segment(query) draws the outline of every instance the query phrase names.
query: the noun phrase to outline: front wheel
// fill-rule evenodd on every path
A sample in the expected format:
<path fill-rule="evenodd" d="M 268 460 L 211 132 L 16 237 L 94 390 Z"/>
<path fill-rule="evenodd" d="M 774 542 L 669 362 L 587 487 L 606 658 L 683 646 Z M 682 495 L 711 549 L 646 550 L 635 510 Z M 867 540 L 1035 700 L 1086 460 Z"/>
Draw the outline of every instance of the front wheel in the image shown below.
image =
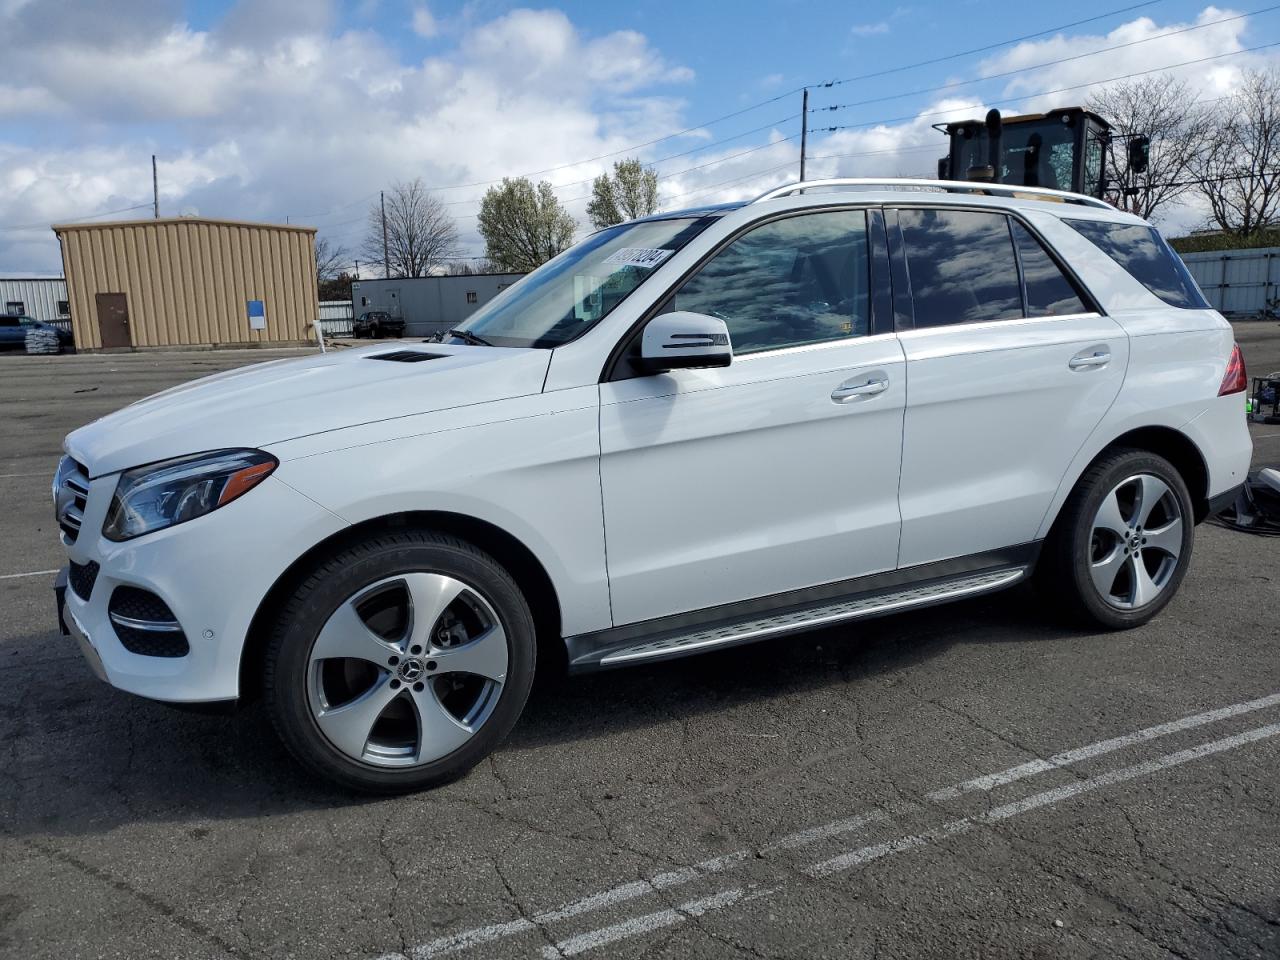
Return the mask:
<path fill-rule="evenodd" d="M 490 555 L 459 539 L 427 531 L 379 535 L 330 557 L 305 580 L 283 610 L 268 648 L 265 683 L 268 705 L 275 727 L 293 754 L 315 772 L 346 787 L 369 792 L 392 793 L 423 789 L 457 778 L 486 756 L 511 730 L 523 709 L 533 678 L 535 654 L 534 626 L 526 601 L 508 573 Z"/>
<path fill-rule="evenodd" d="M 1045 549 L 1040 574 L 1042 586 L 1059 599 L 1068 611 L 1086 622 L 1112 629 L 1131 628 L 1148 622 L 1173 598 L 1189 567 L 1194 539 L 1193 507 L 1185 482 L 1175 468 L 1164 458 L 1146 451 L 1122 449 L 1097 461 L 1085 472 L 1066 503 Z"/>

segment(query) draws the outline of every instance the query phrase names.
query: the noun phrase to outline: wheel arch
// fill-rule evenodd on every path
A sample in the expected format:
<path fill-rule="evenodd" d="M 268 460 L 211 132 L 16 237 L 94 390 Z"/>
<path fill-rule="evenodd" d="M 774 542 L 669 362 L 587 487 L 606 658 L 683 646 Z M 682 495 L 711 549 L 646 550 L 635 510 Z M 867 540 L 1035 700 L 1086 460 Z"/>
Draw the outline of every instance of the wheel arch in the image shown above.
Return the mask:
<path fill-rule="evenodd" d="M 375 517 L 347 527 L 318 542 L 301 555 L 276 579 L 259 604 L 250 623 L 240 657 L 238 686 L 240 701 L 254 700 L 260 695 L 265 655 L 275 617 L 291 594 L 320 557 L 337 550 L 341 550 L 379 532 L 413 529 L 429 529 L 461 538 L 490 554 L 508 570 L 525 596 L 534 619 L 540 665 L 546 665 L 548 655 L 554 658 L 552 668 L 563 665 L 565 656 L 561 635 L 561 610 L 554 583 L 541 561 L 520 539 L 492 523 L 462 514 L 445 511 L 411 511 Z"/>
<path fill-rule="evenodd" d="M 1082 465 L 1069 484 L 1064 484 L 1064 494 L 1056 509 L 1050 531 L 1055 527 L 1069 498 L 1069 493 L 1094 463 L 1117 450 L 1126 448 L 1144 450 L 1162 457 L 1170 462 L 1182 477 L 1191 496 L 1195 522 L 1199 525 L 1209 514 L 1209 469 L 1203 453 L 1192 438 L 1177 428 L 1160 425 L 1149 425 L 1132 429 L 1118 436 L 1097 451 L 1095 455 Z"/>

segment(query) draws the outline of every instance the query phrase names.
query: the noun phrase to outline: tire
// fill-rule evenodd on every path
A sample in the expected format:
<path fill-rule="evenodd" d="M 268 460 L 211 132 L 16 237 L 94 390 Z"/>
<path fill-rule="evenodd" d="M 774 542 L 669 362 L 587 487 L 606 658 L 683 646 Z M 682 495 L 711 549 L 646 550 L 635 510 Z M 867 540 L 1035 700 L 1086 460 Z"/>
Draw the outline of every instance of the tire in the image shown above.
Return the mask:
<path fill-rule="evenodd" d="M 370 334 L 372 339 L 380 339 L 381 335 L 381 331 L 380 326 L 375 324 L 371 328 Z"/>
<path fill-rule="evenodd" d="M 392 335 L 395 339 L 399 339 L 403 338 L 404 334 L 403 327 L 394 331 Z"/>
<path fill-rule="evenodd" d="M 420 790 L 455 780 L 490 753 L 513 728 L 526 702 L 535 671 L 535 631 L 528 605 L 511 575 L 489 555 L 463 540 L 426 530 L 379 534 L 321 560 L 295 591 L 281 611 L 266 652 L 264 686 L 267 708 L 282 742 L 303 765 L 323 778 L 354 791 L 388 794 Z M 414 609 L 429 611 L 418 623 Z"/>
<path fill-rule="evenodd" d="M 1119 449 L 1100 458 L 1083 474 L 1064 505 L 1043 551 L 1038 573 L 1041 588 L 1078 622 L 1110 629 L 1129 629 L 1149 622 L 1173 598 L 1189 567 L 1194 541 L 1193 503 L 1183 478 L 1167 459 L 1139 449 Z"/>

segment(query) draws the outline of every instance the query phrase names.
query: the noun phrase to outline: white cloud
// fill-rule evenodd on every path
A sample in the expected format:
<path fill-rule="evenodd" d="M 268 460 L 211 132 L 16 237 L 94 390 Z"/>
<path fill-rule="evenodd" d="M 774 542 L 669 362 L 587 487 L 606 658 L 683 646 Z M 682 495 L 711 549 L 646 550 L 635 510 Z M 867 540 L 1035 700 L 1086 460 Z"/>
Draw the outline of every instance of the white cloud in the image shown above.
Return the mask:
<path fill-rule="evenodd" d="M 311 223 L 355 251 L 368 196 L 392 181 L 420 176 L 430 185 L 465 183 L 544 169 L 624 149 L 686 126 L 679 92 L 693 73 L 663 57 L 644 36 L 631 30 L 588 36 L 557 11 L 516 10 L 491 19 L 464 19 L 462 32 L 447 51 L 415 64 L 403 63 L 389 44 L 369 29 L 333 34 L 319 18 L 268 31 L 243 20 L 200 31 L 157 12 L 122 41 L 31 32 L 30 43 L 6 62 L 23 85 L 0 89 L 0 115 L 16 130 L 58 123 L 47 144 L 0 138 L 0 269 L 57 270 L 57 250 L 47 229 L 15 230 L 14 226 L 55 222 L 147 202 L 150 191 L 149 154 L 158 153 L 162 212 L 197 206 L 206 215 L 275 220 L 313 215 Z M 460 229 L 478 253 L 474 215 L 483 186 L 440 192 L 460 218 Z M 587 190 L 577 183 L 606 169 L 605 160 L 546 172 L 568 200 Z M 293 1 L 283 0 L 259 12 L 264 24 Z M 585 196 L 569 206 L 584 221 Z"/>
<path fill-rule="evenodd" d="M 435 18 L 426 6 L 420 6 L 414 9 L 411 20 L 411 28 L 418 36 L 429 39 L 435 37 L 439 31 L 439 26 Z"/>
<path fill-rule="evenodd" d="M 184 22 L 176 0 L 118 0 L 100 17 L 97 6 L 73 17 L 72 0 L 0 1 L 0 34 L 11 39 L 0 97 L 0 269 L 45 272 L 59 268 L 56 245 L 45 224 L 148 202 L 151 153 L 159 154 L 162 213 L 195 206 L 206 215 L 309 222 L 355 253 L 370 196 L 396 179 L 419 177 L 435 188 L 542 170 L 582 224 L 591 178 L 611 166 L 613 154 L 688 126 L 683 96 L 694 76 L 634 30 L 590 35 L 560 11 L 516 9 L 494 15 L 486 4 L 465 6 L 429 59 L 405 62 L 396 47 L 371 29 L 335 30 L 330 7 L 289 0 L 246 5 L 206 30 Z M 809 137 L 809 176 L 932 175 L 947 143 L 930 125 L 941 120 L 982 115 L 995 99 L 1006 112 L 1081 102 L 1089 91 L 1037 99 L 1032 93 L 1249 47 L 1242 20 L 1025 73 L 984 87 L 982 98 L 963 89 L 845 114 L 822 114 L 822 122 L 866 125 Z M 662 201 L 667 208 L 745 198 L 797 177 L 799 129 L 779 128 L 657 163 Z M 1101 36 L 1057 36 L 1018 45 L 957 73 L 958 78 L 997 74 L 1187 26 L 1138 18 Z M 650 161 L 730 136 L 772 118 L 765 110 L 639 151 Z M 1179 71 L 1206 98 L 1232 90 L 1243 64 L 1263 62 L 1252 54 Z M 441 189 L 471 250 L 480 252 L 474 217 L 484 185 Z M 1208 7 L 1194 23 L 1223 19 L 1229 12 Z M 875 116 L 912 116 L 907 122 L 870 123 Z M 942 80 L 923 73 L 912 86 L 929 86 Z"/>
<path fill-rule="evenodd" d="M 890 25 L 885 21 L 855 25 L 851 28 L 850 32 L 856 36 L 862 37 L 886 34 L 890 32 Z"/>

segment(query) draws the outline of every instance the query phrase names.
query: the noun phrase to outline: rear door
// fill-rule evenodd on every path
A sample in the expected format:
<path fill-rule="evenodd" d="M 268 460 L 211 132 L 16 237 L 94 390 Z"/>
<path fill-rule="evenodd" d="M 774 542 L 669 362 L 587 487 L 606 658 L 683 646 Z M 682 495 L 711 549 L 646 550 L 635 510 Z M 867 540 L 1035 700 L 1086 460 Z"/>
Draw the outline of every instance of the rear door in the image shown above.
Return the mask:
<path fill-rule="evenodd" d="M 906 566 L 1031 543 L 1071 460 L 1118 395 L 1128 361 L 1128 339 L 1117 323 L 1100 313 L 1086 293 L 1024 222 L 997 209 L 911 207 L 887 211 L 898 293 L 910 290 L 906 303 L 899 297 L 899 334 L 907 361 L 908 396 L 905 414 L 900 502 L 903 522 L 899 564 Z"/>

